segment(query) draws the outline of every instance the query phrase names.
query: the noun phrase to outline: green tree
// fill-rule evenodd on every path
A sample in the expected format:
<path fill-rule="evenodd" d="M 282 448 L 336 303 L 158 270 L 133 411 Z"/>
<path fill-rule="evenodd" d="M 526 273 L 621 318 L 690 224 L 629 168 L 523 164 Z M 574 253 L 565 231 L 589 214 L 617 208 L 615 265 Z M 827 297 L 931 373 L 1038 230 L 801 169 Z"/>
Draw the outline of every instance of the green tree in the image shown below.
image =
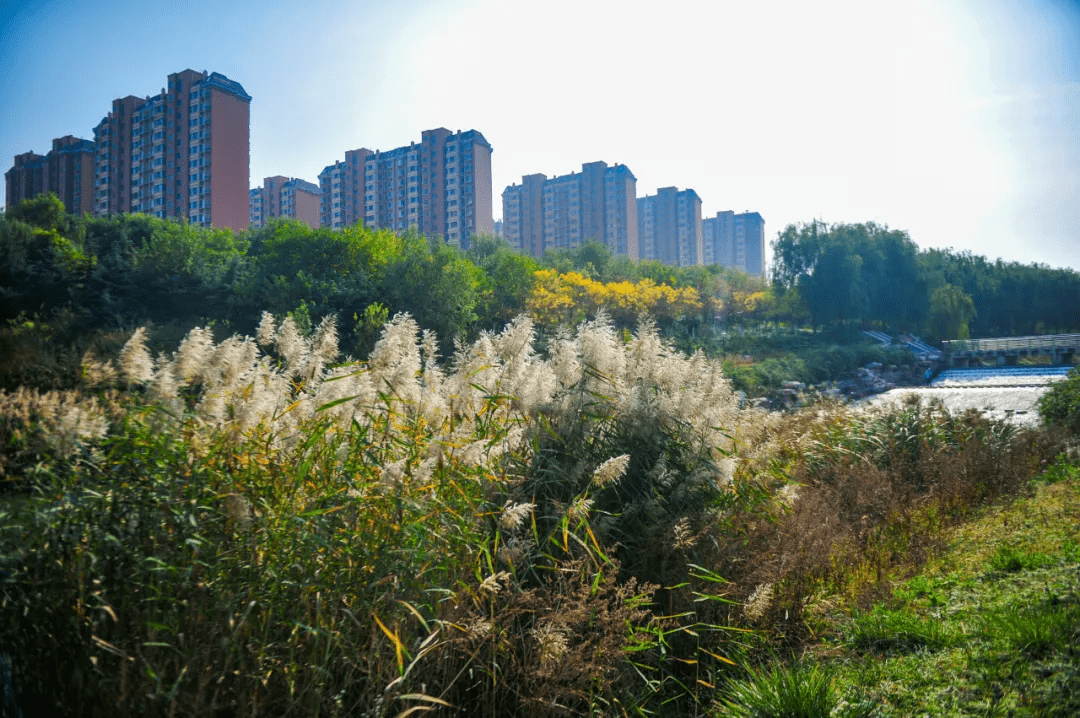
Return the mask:
<path fill-rule="evenodd" d="M 478 288 L 477 322 L 480 327 L 493 330 L 499 330 L 515 317 L 526 311 L 526 304 L 535 282 L 535 272 L 540 266 L 533 258 L 516 252 L 501 238 L 478 236 L 473 238 L 465 256 L 483 271 L 484 277 Z"/>
<path fill-rule="evenodd" d="M 782 231 L 774 242 L 773 286 L 782 301 L 785 293 L 795 291 L 808 310 L 815 326 L 857 321 L 881 324 L 896 329 L 913 329 L 919 324 L 924 312 L 925 280 L 917 249 L 907 233 L 873 223 L 828 225 L 815 221 L 808 224 L 790 225 Z"/>
<path fill-rule="evenodd" d="M 456 337 L 466 338 L 478 319 L 476 311 L 485 279 L 482 270 L 464 256 L 462 252 L 438 237 L 426 237 L 411 229 L 401 237 L 403 249 L 399 258 L 390 264 L 385 278 L 380 286 L 379 296 L 389 304 L 391 315 L 404 311 L 409 312 L 421 327 L 435 330 L 446 347 Z"/>
<path fill-rule="evenodd" d="M 94 265 L 93 257 L 85 251 L 83 226 L 68 217 L 60 200 L 51 194 L 44 194 L 8 208 L 0 218 L 0 319 L 10 319 L 22 313 L 37 313 L 46 312 L 71 300 Z"/>
<path fill-rule="evenodd" d="M 1080 435 L 1080 368 L 1073 368 L 1065 381 L 1056 383 L 1039 399 L 1039 412 L 1045 423 L 1063 427 L 1075 435 Z"/>
<path fill-rule="evenodd" d="M 931 335 L 938 340 L 953 339 L 966 339 L 970 337 L 969 322 L 977 315 L 972 297 L 959 288 L 948 283 L 934 290 L 931 296 L 929 312 Z"/>

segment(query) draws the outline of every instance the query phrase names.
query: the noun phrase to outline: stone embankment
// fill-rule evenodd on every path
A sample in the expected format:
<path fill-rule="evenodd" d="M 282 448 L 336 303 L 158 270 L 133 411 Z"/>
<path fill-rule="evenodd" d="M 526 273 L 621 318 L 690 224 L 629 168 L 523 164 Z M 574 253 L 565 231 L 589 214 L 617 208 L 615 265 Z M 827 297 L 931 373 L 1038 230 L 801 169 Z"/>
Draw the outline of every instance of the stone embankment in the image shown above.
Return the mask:
<path fill-rule="evenodd" d="M 930 361 L 919 361 L 911 366 L 884 366 L 876 362 L 860 368 L 840 380 L 808 385 L 802 382 L 786 381 L 766 396 L 751 401 L 754 405 L 777 410 L 789 410 L 812 403 L 824 397 L 842 401 L 852 401 L 887 392 L 895 388 L 925 386 L 927 382 L 926 371 L 932 367 Z"/>

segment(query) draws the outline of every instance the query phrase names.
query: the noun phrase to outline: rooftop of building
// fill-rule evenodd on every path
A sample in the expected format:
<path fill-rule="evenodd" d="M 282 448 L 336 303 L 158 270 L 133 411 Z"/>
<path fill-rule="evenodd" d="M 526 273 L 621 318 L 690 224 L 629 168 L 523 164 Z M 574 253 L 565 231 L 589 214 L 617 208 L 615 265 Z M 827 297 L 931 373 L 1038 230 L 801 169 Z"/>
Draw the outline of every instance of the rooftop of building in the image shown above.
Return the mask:
<path fill-rule="evenodd" d="M 284 183 L 283 187 L 289 187 L 315 194 L 321 194 L 322 192 L 321 188 L 315 184 L 305 180 L 297 178 L 293 178 Z"/>
<path fill-rule="evenodd" d="M 213 72 L 198 84 L 205 86 L 215 87 L 229 93 L 246 102 L 251 102 L 252 96 L 248 95 L 240 83 L 230 79 L 222 74 L 217 72 Z"/>
<path fill-rule="evenodd" d="M 70 138 L 76 141 L 66 143 L 58 148 L 56 144 L 58 140 L 54 140 L 54 150 L 60 154 L 75 154 L 85 152 L 95 153 L 97 148 L 96 143 L 90 140 L 78 138 Z"/>

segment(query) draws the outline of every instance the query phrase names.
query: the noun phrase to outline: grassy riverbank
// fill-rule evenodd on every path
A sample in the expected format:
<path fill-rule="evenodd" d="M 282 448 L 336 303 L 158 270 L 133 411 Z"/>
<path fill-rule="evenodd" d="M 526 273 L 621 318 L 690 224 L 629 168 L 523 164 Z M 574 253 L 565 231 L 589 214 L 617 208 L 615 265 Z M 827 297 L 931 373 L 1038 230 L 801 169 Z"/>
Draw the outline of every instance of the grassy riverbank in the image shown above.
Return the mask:
<path fill-rule="evenodd" d="M 785 715 L 806 708 L 804 715 L 929 716 L 1073 716 L 1080 713 L 1080 467 L 1062 461 L 1046 470 L 1015 501 L 989 507 L 947 533 L 947 547 L 913 576 L 895 585 L 887 599 L 866 610 L 823 610 L 814 621 L 820 639 L 806 645 L 797 660 L 775 661 L 729 693 L 730 707 L 717 709 L 717 715 Z M 782 678 L 788 680 L 788 703 L 783 706 L 770 691 Z M 739 712 L 748 706 L 762 712 Z"/>
<path fill-rule="evenodd" d="M 994 507 L 1027 500 L 1033 485 L 1059 492 L 1062 512 L 1075 504 L 1076 469 L 1056 465 L 1064 437 L 916 404 L 868 412 L 828 403 L 785 415 L 742 406 L 717 360 L 677 353 L 647 324 L 629 337 L 601 318 L 555 336 L 540 356 L 528 318 L 460 347 L 443 363 L 434 337 L 403 315 L 390 322 L 366 362 L 337 364 L 336 331 L 329 320 L 306 334 L 294 321 L 265 315 L 254 340 L 193 330 L 174 353 L 151 355 L 154 338 L 138 331 L 113 360 L 86 358 L 72 390 L 0 392 L 3 493 L 0 521 L 0 644 L 12 659 L 12 690 L 25 715 L 398 715 L 406 711 L 472 715 L 705 715 L 719 712 L 749 674 L 792 654 L 832 672 L 824 715 L 846 696 L 848 711 L 862 711 L 862 700 L 904 715 L 905 674 L 882 673 L 904 657 L 925 655 L 890 637 L 860 638 L 930 614 L 912 580 L 976 582 L 988 559 L 953 559 L 949 542 Z M 941 631 L 976 641 L 979 657 L 1000 646 L 962 615 Z M 1000 560 L 1044 554 L 1057 561 L 1056 545 L 1017 544 Z M 1047 581 L 1060 606 L 1072 606 L 1064 576 Z M 1023 674 L 1047 692 L 1058 674 Z M 1052 645 L 1038 660 L 1073 661 Z M 1040 557 L 1030 571 L 1058 566 Z M 1001 546 L 1012 539 L 984 529 Z"/>

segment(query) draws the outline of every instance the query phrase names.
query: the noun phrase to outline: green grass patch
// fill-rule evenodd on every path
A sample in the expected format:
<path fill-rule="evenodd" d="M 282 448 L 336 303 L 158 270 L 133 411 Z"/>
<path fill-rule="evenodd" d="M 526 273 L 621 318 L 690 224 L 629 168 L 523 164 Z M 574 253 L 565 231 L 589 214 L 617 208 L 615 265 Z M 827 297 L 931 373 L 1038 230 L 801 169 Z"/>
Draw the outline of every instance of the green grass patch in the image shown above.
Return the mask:
<path fill-rule="evenodd" d="M 1080 606 L 1074 603 L 1062 605 L 1058 599 L 1052 602 L 1028 607 L 1012 604 L 999 611 L 987 615 L 984 619 L 983 631 L 989 637 L 1002 639 L 1013 649 L 1033 657 L 1043 657 L 1054 652 L 1066 655 L 1075 651 L 1080 625 Z"/>
<path fill-rule="evenodd" d="M 947 551 L 930 562 L 921 574 L 894 588 L 891 606 L 855 618 L 844 631 L 842 645 L 856 653 L 829 648 L 837 684 L 845 694 L 865 696 L 875 703 L 878 716 L 932 715 L 937 716 L 1080 716 L 1080 543 L 1077 539 L 1080 483 L 1069 476 L 1061 481 L 1037 484 L 1030 495 L 988 510 L 953 531 Z"/>
<path fill-rule="evenodd" d="M 924 617 L 908 612 L 899 611 L 877 610 L 867 615 L 856 618 L 847 634 L 847 642 L 858 651 L 907 652 L 922 649 L 939 649 L 956 643 L 957 638 L 952 631 L 939 620 Z"/>
<path fill-rule="evenodd" d="M 872 706 L 866 702 L 850 703 L 844 700 L 834 681 L 833 671 L 815 666 L 776 664 L 764 669 L 750 672 L 750 678 L 730 683 L 722 701 L 721 715 L 743 718 L 827 718 L 832 715 L 853 718 L 872 715 Z"/>
<path fill-rule="evenodd" d="M 990 558 L 988 562 L 991 569 L 1008 572 L 1013 572 L 1045 566 L 1053 560 L 1043 553 L 1019 549 L 1013 546 L 999 546 L 996 552 Z"/>

